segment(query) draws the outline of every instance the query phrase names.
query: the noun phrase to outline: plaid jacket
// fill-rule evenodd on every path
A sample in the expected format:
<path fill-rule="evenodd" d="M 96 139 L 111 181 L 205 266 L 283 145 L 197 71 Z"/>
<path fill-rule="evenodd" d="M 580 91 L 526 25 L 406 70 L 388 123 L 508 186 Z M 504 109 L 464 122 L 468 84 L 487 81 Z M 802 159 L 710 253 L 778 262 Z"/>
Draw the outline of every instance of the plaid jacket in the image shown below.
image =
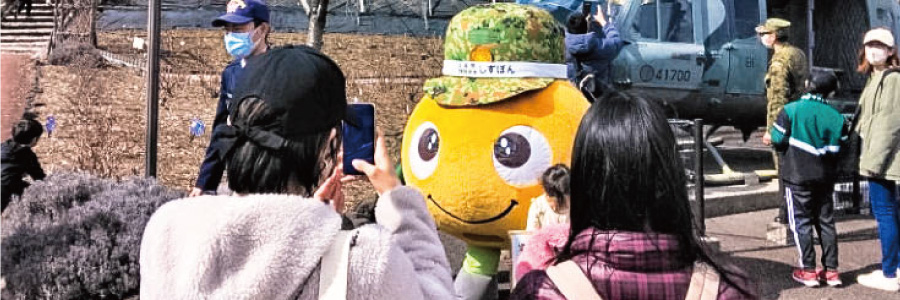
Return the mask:
<path fill-rule="evenodd" d="M 572 245 L 572 253 L 581 253 L 572 258 L 589 277 L 598 293 L 604 300 L 629 299 L 639 300 L 648 299 L 685 299 L 692 274 L 692 264 L 679 262 L 677 249 L 679 244 L 675 236 L 663 234 L 653 234 L 634 232 L 605 232 L 589 229 L 578 235 Z M 517 285 L 510 299 L 565 299 L 543 270 L 527 273 Z M 724 280 L 720 282 L 718 299 L 758 299 L 756 286 L 741 274 L 735 272 L 727 277 L 753 295 L 745 295 Z"/>

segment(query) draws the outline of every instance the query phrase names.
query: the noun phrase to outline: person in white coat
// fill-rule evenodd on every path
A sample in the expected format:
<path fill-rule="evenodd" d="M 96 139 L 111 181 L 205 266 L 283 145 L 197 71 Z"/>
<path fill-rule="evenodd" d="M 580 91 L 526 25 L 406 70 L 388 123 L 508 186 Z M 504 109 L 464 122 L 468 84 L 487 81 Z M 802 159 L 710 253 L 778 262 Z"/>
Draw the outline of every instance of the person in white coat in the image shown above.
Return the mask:
<path fill-rule="evenodd" d="M 263 55 L 251 58 L 243 78 L 252 84 L 240 85 L 228 128 L 222 131 L 219 147 L 227 164 L 229 187 L 236 193 L 229 196 L 204 196 L 175 200 L 164 205 L 155 212 L 145 230 L 141 247 L 141 299 L 321 299 L 320 278 L 332 277 L 334 273 L 346 272 L 345 299 L 454 299 L 451 272 L 433 220 L 420 193 L 412 188 L 402 187 L 393 171 L 381 133 L 377 136 L 374 165 L 355 159 L 353 166 L 364 173 L 380 196 L 375 209 L 377 223 L 362 226 L 350 232 L 348 267 L 344 270 L 323 268 L 321 262 L 341 230 L 341 218 L 334 208 L 342 206 L 341 182 L 343 178 L 341 160 L 341 121 L 353 121 L 347 114 L 344 76 L 332 60 L 312 48 L 296 46 L 271 50 Z"/>

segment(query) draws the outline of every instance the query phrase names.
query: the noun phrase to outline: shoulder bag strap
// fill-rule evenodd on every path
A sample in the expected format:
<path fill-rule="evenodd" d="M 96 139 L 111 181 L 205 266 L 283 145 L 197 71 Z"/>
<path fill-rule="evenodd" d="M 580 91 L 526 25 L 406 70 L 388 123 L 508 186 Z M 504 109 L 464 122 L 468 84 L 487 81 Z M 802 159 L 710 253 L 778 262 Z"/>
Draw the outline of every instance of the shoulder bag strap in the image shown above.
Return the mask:
<path fill-rule="evenodd" d="M 694 263 L 693 272 L 690 282 L 690 284 L 685 300 L 716 300 L 718 296 L 718 292 L 720 280 L 720 276 L 716 270 L 711 266 L 703 262 L 698 261 Z"/>
<path fill-rule="evenodd" d="M 546 271 L 547 275 L 565 297 L 570 300 L 602 300 L 602 297 L 598 294 L 593 285 L 576 263 L 570 260 L 550 267 Z"/>
<path fill-rule="evenodd" d="M 340 230 L 323 256 L 320 264 L 319 293 L 318 299 L 334 299 L 338 300 L 347 299 L 348 276 L 349 266 L 349 253 L 352 242 L 357 234 L 357 230 L 349 231 Z"/>

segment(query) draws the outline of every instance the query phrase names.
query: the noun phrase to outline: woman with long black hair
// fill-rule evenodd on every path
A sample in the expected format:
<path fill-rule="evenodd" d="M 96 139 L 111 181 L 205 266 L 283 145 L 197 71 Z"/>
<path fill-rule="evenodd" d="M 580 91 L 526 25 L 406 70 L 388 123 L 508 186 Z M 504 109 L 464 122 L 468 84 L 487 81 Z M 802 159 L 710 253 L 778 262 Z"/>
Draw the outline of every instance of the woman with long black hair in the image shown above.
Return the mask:
<path fill-rule="evenodd" d="M 566 246 L 547 271 L 533 271 L 525 275 L 513 291 L 512 299 L 575 299 L 571 295 L 579 295 L 578 299 L 590 299 L 587 294 L 594 292 L 603 299 L 697 299 L 711 295 L 718 299 L 758 299 L 755 287 L 746 276 L 713 261 L 704 248 L 695 229 L 687 194 L 684 169 L 676 148 L 675 137 L 661 109 L 653 103 L 622 93 L 611 93 L 594 104 L 585 115 L 578 130 L 572 155 L 570 214 L 571 229 Z M 689 289 L 693 282 L 715 288 Z"/>

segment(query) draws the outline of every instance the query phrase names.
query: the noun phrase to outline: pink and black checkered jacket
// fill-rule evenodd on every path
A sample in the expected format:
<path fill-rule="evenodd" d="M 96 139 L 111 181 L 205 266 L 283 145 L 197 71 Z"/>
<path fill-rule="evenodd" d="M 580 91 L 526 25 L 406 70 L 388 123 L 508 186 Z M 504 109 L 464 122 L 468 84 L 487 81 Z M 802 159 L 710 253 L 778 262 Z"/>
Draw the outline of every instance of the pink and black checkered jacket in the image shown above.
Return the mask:
<path fill-rule="evenodd" d="M 572 246 L 572 251 L 577 254 L 573 259 L 591 280 L 595 289 L 604 300 L 628 299 L 632 300 L 685 299 L 692 274 L 692 264 L 679 263 L 678 252 L 679 243 L 674 235 L 633 232 L 604 232 L 588 229 L 579 234 Z M 510 299 L 565 299 L 558 289 L 543 270 L 535 270 L 525 275 L 517 284 Z M 731 275 L 725 274 L 735 285 L 730 284 L 725 280 L 720 281 L 718 299 L 758 299 L 756 285 L 735 269 Z M 752 294 L 748 295 L 741 292 L 736 286 Z"/>

